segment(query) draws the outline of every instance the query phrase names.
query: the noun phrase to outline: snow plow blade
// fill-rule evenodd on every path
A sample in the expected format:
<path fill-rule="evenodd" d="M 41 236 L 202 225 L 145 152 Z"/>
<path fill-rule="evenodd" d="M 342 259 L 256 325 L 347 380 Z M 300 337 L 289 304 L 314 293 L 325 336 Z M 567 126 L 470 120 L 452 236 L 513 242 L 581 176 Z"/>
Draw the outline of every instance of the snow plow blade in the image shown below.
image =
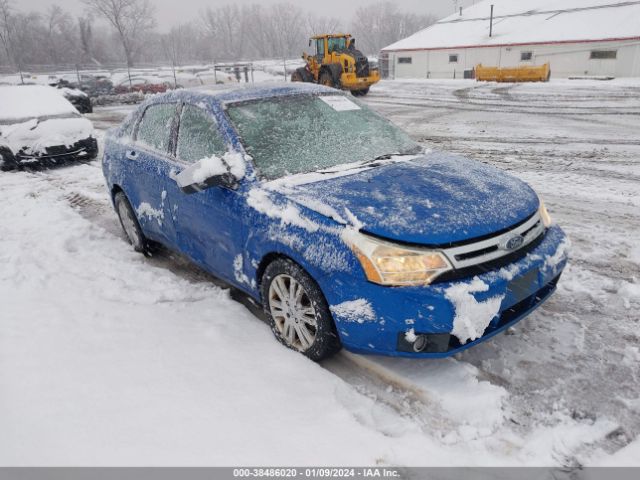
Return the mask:
<path fill-rule="evenodd" d="M 490 67 L 486 67 L 480 64 L 475 67 L 476 81 L 516 82 L 545 82 L 549 80 L 550 76 L 550 66 L 548 62 L 540 66 L 525 66 L 509 68 Z"/>

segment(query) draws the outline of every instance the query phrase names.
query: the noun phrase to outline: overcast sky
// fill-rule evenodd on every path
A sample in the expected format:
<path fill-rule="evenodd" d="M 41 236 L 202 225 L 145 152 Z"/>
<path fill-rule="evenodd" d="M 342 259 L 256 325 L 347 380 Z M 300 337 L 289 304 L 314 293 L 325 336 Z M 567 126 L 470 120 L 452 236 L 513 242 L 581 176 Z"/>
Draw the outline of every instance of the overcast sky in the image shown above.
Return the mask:
<path fill-rule="evenodd" d="M 197 17 L 199 11 L 208 6 L 214 7 L 231 3 L 240 5 L 255 3 L 267 4 L 282 3 L 283 0 L 150 0 L 156 7 L 156 19 L 161 30 L 166 30 L 175 24 L 190 20 Z M 291 2 L 307 10 L 313 11 L 325 16 L 331 16 L 339 18 L 345 16 L 350 20 L 351 16 L 358 7 L 374 2 L 363 0 L 290 0 Z M 440 18 L 448 15 L 454 12 L 454 3 L 463 6 L 471 4 L 474 0 L 424 0 L 393 0 L 401 9 L 418 13 L 431 13 Z M 84 8 L 80 0 L 13 0 L 12 2 L 15 7 L 23 11 L 45 11 L 50 5 L 57 4 L 74 14 L 81 14 Z"/>

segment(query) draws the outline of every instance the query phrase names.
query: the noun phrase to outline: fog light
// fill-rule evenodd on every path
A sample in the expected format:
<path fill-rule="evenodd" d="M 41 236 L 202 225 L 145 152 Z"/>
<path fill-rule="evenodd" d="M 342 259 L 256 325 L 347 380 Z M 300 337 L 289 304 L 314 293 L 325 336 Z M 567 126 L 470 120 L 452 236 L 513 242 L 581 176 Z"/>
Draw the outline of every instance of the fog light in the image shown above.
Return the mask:
<path fill-rule="evenodd" d="M 413 350 L 417 353 L 421 352 L 426 348 L 427 344 L 427 336 L 425 335 L 417 335 L 415 340 L 413 343 Z"/>

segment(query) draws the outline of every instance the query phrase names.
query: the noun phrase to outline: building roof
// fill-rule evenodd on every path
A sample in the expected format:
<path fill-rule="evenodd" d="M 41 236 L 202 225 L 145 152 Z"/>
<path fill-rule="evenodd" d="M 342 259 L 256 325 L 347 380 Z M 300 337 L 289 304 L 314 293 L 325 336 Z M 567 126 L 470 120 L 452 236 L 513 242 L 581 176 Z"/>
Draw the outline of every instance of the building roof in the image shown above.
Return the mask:
<path fill-rule="evenodd" d="M 382 51 L 414 50 L 550 43 L 563 43 L 605 40 L 636 39 L 640 40 L 640 1 L 602 0 L 485 0 L 462 10 L 462 15 L 457 13 L 441 20 L 433 25 L 391 45 L 385 47 Z M 490 8 L 494 4 L 493 34 L 489 38 Z"/>

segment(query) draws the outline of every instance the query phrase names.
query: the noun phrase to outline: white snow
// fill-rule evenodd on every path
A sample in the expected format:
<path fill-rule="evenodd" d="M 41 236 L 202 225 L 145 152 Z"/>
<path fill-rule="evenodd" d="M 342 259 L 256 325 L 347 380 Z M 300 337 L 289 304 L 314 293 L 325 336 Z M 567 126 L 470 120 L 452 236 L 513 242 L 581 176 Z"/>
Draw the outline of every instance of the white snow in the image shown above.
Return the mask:
<path fill-rule="evenodd" d="M 240 283 L 250 286 L 255 286 L 255 280 L 250 280 L 248 276 L 243 272 L 243 258 L 240 254 L 235 257 L 233 262 L 234 276 L 236 280 Z"/>
<path fill-rule="evenodd" d="M 416 341 L 417 337 L 416 333 L 415 335 L 415 330 L 414 328 L 410 328 L 405 334 L 405 340 L 410 343 L 414 343 Z"/>
<path fill-rule="evenodd" d="M 201 159 L 197 162 L 198 167 L 193 171 L 192 180 L 196 183 L 201 183 L 214 176 L 222 175 L 227 173 L 227 167 L 222 160 L 217 156 L 213 155 L 213 156 Z"/>
<path fill-rule="evenodd" d="M 275 204 L 270 196 L 269 192 L 261 188 L 253 188 L 249 193 L 247 202 L 249 206 L 271 218 L 279 219 L 282 225 L 292 225 L 300 227 L 311 232 L 315 232 L 319 229 L 318 225 L 302 215 L 298 207 L 291 202 L 286 202 L 282 205 Z"/>
<path fill-rule="evenodd" d="M 69 101 L 65 99 L 61 92 L 54 88 L 46 86 L 33 85 L 19 86 L 0 86 L 0 120 L 23 120 L 54 115 L 73 114 L 78 114 L 77 110 Z"/>
<path fill-rule="evenodd" d="M 229 167 L 230 173 L 238 180 L 242 179 L 245 175 L 246 171 L 246 162 L 243 155 L 239 152 L 235 151 L 227 151 L 223 156 L 224 161 L 226 162 Z"/>
<path fill-rule="evenodd" d="M 443 19 L 431 26 L 384 48 L 387 51 L 432 48 L 449 48 L 479 45 L 499 45 L 524 43 L 593 40 L 640 37 L 640 24 L 636 21 L 640 14 L 640 5 L 636 2 L 618 2 L 614 0 L 564 0 L 560 2 L 552 0 L 486 0 L 464 8 L 462 16 L 457 12 Z M 489 17 L 491 5 L 494 5 L 494 15 L 493 34 L 489 38 Z M 607 7 L 590 9 L 584 7 Z"/>
<path fill-rule="evenodd" d="M 330 308 L 331 312 L 342 320 L 352 322 L 362 323 L 376 320 L 376 315 L 369 301 L 363 298 L 347 301 L 346 301 L 336 305 L 331 305 Z"/>
<path fill-rule="evenodd" d="M 144 218 L 157 220 L 159 226 L 162 226 L 162 222 L 164 219 L 164 212 L 162 208 L 158 209 L 153 208 L 148 202 L 141 202 L 139 206 L 136 209 L 136 213 L 139 219 L 143 219 Z"/>
<path fill-rule="evenodd" d="M 482 336 L 489 323 L 495 318 L 499 311 L 501 303 L 505 295 L 497 295 L 481 302 L 477 301 L 473 294 L 488 291 L 489 286 L 476 276 L 470 283 L 458 283 L 448 287 L 445 291 L 445 297 L 452 302 L 455 310 L 455 314 L 452 332 L 459 340 L 463 344 L 470 340 L 472 341 Z"/>

